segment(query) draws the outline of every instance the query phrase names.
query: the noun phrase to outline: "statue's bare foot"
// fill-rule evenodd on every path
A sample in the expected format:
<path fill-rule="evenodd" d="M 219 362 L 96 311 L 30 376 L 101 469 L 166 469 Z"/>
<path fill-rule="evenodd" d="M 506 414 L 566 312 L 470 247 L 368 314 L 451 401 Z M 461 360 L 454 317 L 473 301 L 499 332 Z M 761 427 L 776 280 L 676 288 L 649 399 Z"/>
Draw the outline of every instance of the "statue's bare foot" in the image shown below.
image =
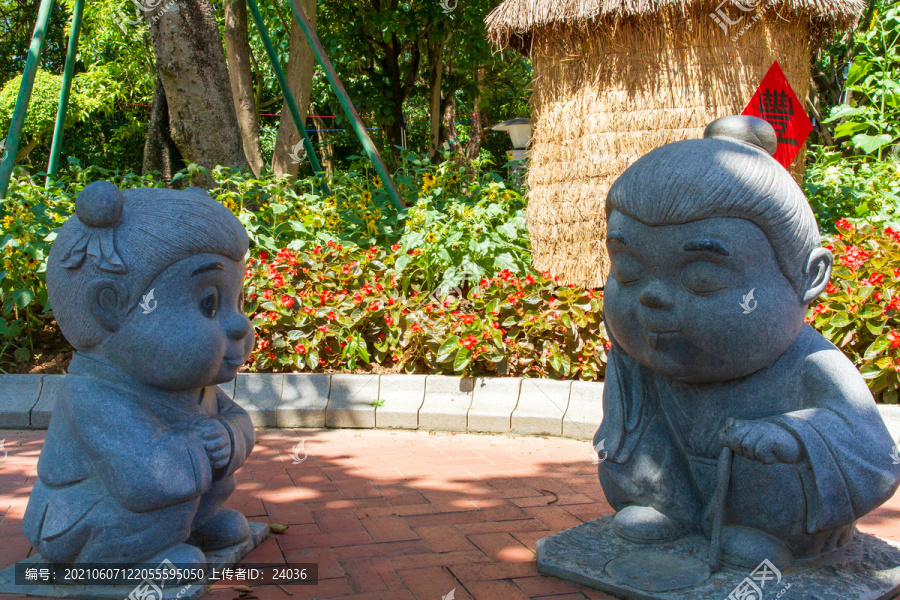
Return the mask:
<path fill-rule="evenodd" d="M 628 506 L 619 511 L 616 515 L 613 522 L 613 529 L 618 536 L 629 541 L 640 543 L 659 543 L 672 541 L 681 537 L 688 533 L 688 529 L 681 524 L 651 507 L 633 506 Z"/>
<path fill-rule="evenodd" d="M 237 544 L 248 538 L 250 534 L 249 525 L 244 515 L 233 509 L 221 508 L 210 521 L 193 531 L 188 542 L 196 545 L 206 550 L 213 550 Z"/>
<path fill-rule="evenodd" d="M 722 529 L 722 561 L 731 565 L 747 569 L 755 569 L 765 560 L 769 560 L 772 565 L 780 571 L 787 569 L 792 561 L 792 553 L 783 541 L 771 535 L 756 529 L 742 526 L 726 526 Z"/>
<path fill-rule="evenodd" d="M 180 568 L 198 568 L 205 567 L 207 562 L 204 554 L 202 550 L 196 546 L 184 543 L 176 543 L 148 558 L 141 562 L 148 565 L 157 565 L 167 561 Z"/>

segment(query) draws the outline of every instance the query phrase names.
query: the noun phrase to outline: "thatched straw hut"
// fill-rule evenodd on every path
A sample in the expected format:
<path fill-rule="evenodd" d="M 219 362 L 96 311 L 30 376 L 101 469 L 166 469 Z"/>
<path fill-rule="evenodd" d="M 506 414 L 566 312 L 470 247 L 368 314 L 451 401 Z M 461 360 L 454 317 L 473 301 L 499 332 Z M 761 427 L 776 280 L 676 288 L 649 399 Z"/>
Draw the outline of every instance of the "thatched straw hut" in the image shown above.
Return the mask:
<path fill-rule="evenodd" d="M 505 0 L 486 19 L 490 38 L 496 47 L 514 47 L 532 59 L 534 71 L 532 102 L 533 135 L 530 158 L 528 220 L 536 268 L 557 274 L 562 282 L 597 287 L 604 285 L 607 269 L 603 204 L 610 185 L 627 166 L 653 148 L 681 139 L 700 137 L 706 125 L 718 117 L 741 112 L 770 66 L 777 60 L 798 97 L 805 101 L 809 89 L 811 54 L 826 32 L 851 27 L 865 8 L 865 0 Z M 803 161 L 802 152 L 791 167 L 799 178 Z"/>

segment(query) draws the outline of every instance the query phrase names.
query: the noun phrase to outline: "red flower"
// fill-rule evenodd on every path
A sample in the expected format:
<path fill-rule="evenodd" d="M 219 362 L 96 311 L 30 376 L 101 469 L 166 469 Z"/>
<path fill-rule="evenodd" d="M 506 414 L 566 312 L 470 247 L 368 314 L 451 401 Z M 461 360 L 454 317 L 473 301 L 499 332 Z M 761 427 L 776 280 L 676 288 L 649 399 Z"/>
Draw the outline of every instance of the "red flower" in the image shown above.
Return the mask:
<path fill-rule="evenodd" d="M 394 244 L 390 246 L 391 250 L 395 252 L 400 249 L 401 246 L 398 244 Z"/>
<path fill-rule="evenodd" d="M 323 325 L 319 326 L 318 330 L 324 333 L 326 333 L 330 330 L 329 329 L 327 325 Z"/>
<path fill-rule="evenodd" d="M 417 323 L 412 323 L 414 324 L 410 327 L 410 331 L 414 332 L 418 332 L 423 331 L 423 328 Z"/>
<path fill-rule="evenodd" d="M 269 312 L 267 315 L 268 320 L 275 321 L 279 318 L 279 317 L 278 313 L 274 312 Z"/>
<path fill-rule="evenodd" d="M 385 315 L 385 321 L 387 325 L 393 325 L 394 323 L 393 319 L 388 315 Z"/>
<path fill-rule="evenodd" d="M 838 262 L 843 265 L 848 267 L 852 272 L 864 265 L 872 254 L 857 246 L 849 246 L 846 249 L 844 254 L 840 256 Z"/>
<path fill-rule="evenodd" d="M 297 343 L 294 348 L 298 354 L 305 354 L 307 350 L 306 349 L 305 345 L 301 343 Z"/>
<path fill-rule="evenodd" d="M 830 282 L 829 282 L 825 290 L 826 294 L 832 294 L 837 292 L 839 290 Z"/>
<path fill-rule="evenodd" d="M 260 261 L 264 261 L 268 260 L 269 256 L 267 252 L 263 251 L 264 252 L 260 252 L 258 256 Z"/>
<path fill-rule="evenodd" d="M 265 350 L 270 344 L 270 340 L 265 339 L 267 340 L 264 340 L 260 341 L 259 346 L 259 350 Z"/>
<path fill-rule="evenodd" d="M 296 303 L 293 297 L 289 295 L 283 295 L 281 298 L 281 303 L 285 308 L 289 309 Z"/>
<path fill-rule="evenodd" d="M 841 229 L 850 230 L 854 229 L 854 226 L 848 221 L 842 217 L 837 220 L 835 224 L 837 228 Z"/>
<path fill-rule="evenodd" d="M 883 280 L 885 276 L 881 273 L 873 273 L 866 282 L 870 285 L 880 285 Z"/>
<path fill-rule="evenodd" d="M 889 227 L 885 228 L 885 232 L 888 236 L 892 238 L 895 243 L 900 243 L 900 232 L 896 231 Z"/>
<path fill-rule="evenodd" d="M 900 311 L 900 296 L 897 296 L 890 299 L 885 309 L 885 311 L 893 309 Z"/>
<path fill-rule="evenodd" d="M 900 332 L 896 331 L 897 330 L 893 330 L 887 334 L 887 339 L 891 342 L 891 347 L 895 349 L 900 347 Z"/>
<path fill-rule="evenodd" d="M 332 311 L 328 313 L 326 318 L 329 320 L 334 321 L 338 318 L 337 317 L 336 312 Z"/>
<path fill-rule="evenodd" d="M 478 341 L 476 337 L 472 335 L 468 335 L 463 340 L 462 338 L 461 343 L 464 347 L 468 349 L 472 349 L 477 342 Z"/>
<path fill-rule="evenodd" d="M 821 314 L 826 312 L 827 311 L 827 307 L 823 304 L 819 304 L 815 307 L 814 312 L 814 314 Z"/>
<path fill-rule="evenodd" d="M 475 315 L 471 314 L 461 315 L 460 320 L 464 325 L 469 325 L 475 322 L 477 317 Z"/>
<path fill-rule="evenodd" d="M 372 301 L 367 308 L 367 310 L 373 312 L 377 311 L 381 309 L 381 305 L 379 301 Z"/>
<path fill-rule="evenodd" d="M 268 300 L 272 300 L 274 296 L 274 291 L 271 289 L 266 289 L 263 294 L 264 298 Z"/>

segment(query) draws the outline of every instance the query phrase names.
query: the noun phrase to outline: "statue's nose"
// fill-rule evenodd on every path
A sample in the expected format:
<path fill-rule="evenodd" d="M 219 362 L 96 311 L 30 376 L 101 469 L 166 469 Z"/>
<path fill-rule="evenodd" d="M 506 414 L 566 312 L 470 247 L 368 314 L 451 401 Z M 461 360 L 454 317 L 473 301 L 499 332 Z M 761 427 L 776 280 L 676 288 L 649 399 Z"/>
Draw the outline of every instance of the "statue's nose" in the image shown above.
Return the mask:
<path fill-rule="evenodd" d="M 252 325 L 249 319 L 245 314 L 235 311 L 228 318 L 225 325 L 226 333 L 231 339 L 240 340 L 247 336 L 251 332 Z"/>
<path fill-rule="evenodd" d="M 643 290 L 639 296 L 639 301 L 643 306 L 653 309 L 671 309 L 674 304 L 670 294 L 665 286 L 660 281 L 651 281 Z"/>

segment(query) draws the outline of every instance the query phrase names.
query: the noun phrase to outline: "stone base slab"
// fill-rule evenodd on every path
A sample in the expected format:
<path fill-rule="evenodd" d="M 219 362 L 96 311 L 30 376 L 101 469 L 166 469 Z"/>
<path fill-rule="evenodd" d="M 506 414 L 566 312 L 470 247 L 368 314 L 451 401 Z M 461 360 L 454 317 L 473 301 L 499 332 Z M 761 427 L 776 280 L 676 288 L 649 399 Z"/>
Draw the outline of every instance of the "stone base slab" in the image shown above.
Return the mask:
<path fill-rule="evenodd" d="M 698 584 L 665 591 L 651 591 L 647 588 L 672 587 L 671 574 L 665 575 L 667 570 L 683 575 L 682 571 L 696 563 L 705 562 L 710 544 L 701 535 L 692 535 L 670 543 L 651 546 L 628 542 L 615 535 L 612 528 L 613 516 L 607 516 L 580 525 L 537 541 L 537 559 L 539 572 L 591 587 L 625 600 L 726 600 L 740 586 L 751 589 L 746 582 L 753 571 L 724 565 L 722 569 Z M 769 578 L 759 590 L 765 599 L 786 598 L 825 600 L 892 600 L 900 594 L 900 544 L 858 532 L 848 547 L 817 562 L 815 566 L 794 566 L 782 573 L 780 578 Z M 628 585 L 610 575 L 610 571 L 621 573 L 622 556 L 634 555 L 635 564 L 640 565 L 642 556 L 652 554 L 657 582 L 641 581 L 643 590 Z M 634 580 L 653 578 L 653 573 Z M 733 598 L 751 597 L 736 593 Z"/>
<path fill-rule="evenodd" d="M 87 600 L 128 600 L 136 586 L 132 584 L 115 586 L 93 585 L 16 585 L 15 580 L 15 564 L 0 572 L 0 594 L 18 594 L 35 597 L 69 598 Z M 209 569 L 215 568 L 219 570 L 236 566 L 248 554 L 268 537 L 269 528 L 267 524 L 250 522 L 250 537 L 240 544 L 205 553 Z M 147 597 L 156 600 L 196 600 L 205 595 L 213 581 L 207 581 L 184 585 L 180 585 L 162 589 L 162 596 L 152 594 Z M 36 554 L 18 563 L 38 567 L 47 562 L 44 558 Z"/>

